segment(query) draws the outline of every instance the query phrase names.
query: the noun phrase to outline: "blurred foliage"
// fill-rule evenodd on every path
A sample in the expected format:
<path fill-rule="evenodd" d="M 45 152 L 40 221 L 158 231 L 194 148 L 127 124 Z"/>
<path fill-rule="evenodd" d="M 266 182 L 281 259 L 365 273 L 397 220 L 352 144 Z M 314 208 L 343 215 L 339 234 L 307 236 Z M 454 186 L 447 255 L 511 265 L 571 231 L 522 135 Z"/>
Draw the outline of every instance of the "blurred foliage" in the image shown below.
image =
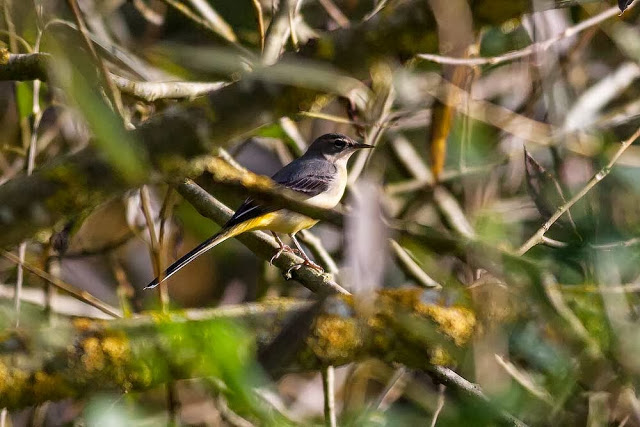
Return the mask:
<path fill-rule="evenodd" d="M 3 0 L 0 9 L 0 228 L 1 240 L 14 245 L 27 238 L 26 275 L 5 257 L 0 265 L 0 397 L 14 407 L 21 398 L 44 404 L 8 414 L 12 425 L 318 425 L 329 418 L 319 371 L 328 362 L 339 364 L 333 383 L 339 425 L 640 425 L 638 408 L 640 292 L 640 152 L 636 143 L 626 148 L 607 177 L 591 186 L 621 144 L 640 124 L 638 11 L 630 1 L 473 0 L 445 3 L 459 15 L 447 18 L 436 0 L 279 0 L 191 0 L 77 1 L 97 58 L 92 57 L 67 0 L 33 2 Z M 300 154 L 316 136 L 339 131 L 377 147 L 351 163 L 350 177 L 379 183 L 386 230 L 372 226 L 369 233 L 388 233 L 407 257 L 387 257 L 377 301 L 366 294 L 324 300 L 297 315 L 282 309 L 274 318 L 262 311 L 283 295 L 301 301 L 317 297 L 266 263 L 272 255 L 244 240 L 225 243 L 169 280 L 170 312 L 163 312 L 155 293 L 141 291 L 152 277 L 151 257 L 166 265 L 220 228 L 174 190 L 186 173 L 202 172 L 191 178 L 233 209 L 247 196 L 242 186 L 221 182 L 222 169 L 204 170 L 221 159 L 267 175 Z M 302 285 L 309 279 L 353 289 L 354 247 L 343 227 L 321 223 L 308 240 L 315 258 L 332 257 L 339 268 L 333 277 L 299 276 Z M 133 307 L 133 318 L 114 320 L 92 306 L 83 291 L 110 306 Z M 522 245 L 583 188 L 588 190 L 525 251 Z M 69 378 L 79 369 L 90 373 L 78 392 L 58 377 L 62 359 Z M 257 18 L 261 16 L 269 43 L 277 42 L 278 58 L 264 58 Z M 358 189 L 350 184 L 340 212 L 353 216 Z M 130 84 L 114 87 L 124 102 L 120 111 L 106 82 L 114 74 Z M 222 88 L 204 94 L 188 85 L 195 80 L 224 83 Z M 11 297 L 19 281 L 23 286 L 18 327 Z M 222 310 L 205 322 L 192 307 Z M 154 92 L 153 102 L 128 89 L 133 85 Z M 46 273 L 64 281 L 67 294 L 55 290 Z M 148 185 L 151 201 L 140 200 L 139 186 Z M 26 178 L 31 148 L 36 171 Z M 252 322 L 237 322 L 238 313 L 255 315 Z M 455 98 L 445 80 L 467 95 Z"/>

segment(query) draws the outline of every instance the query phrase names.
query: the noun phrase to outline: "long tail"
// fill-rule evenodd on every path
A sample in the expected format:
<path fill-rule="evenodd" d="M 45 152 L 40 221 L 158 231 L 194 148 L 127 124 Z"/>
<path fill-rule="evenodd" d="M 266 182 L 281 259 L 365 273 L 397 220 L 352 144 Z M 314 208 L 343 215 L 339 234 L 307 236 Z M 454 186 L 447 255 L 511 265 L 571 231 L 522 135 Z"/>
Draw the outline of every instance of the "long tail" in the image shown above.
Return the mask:
<path fill-rule="evenodd" d="M 168 267 L 161 276 L 156 278 L 143 289 L 149 289 L 154 288 L 177 272 L 189 263 L 215 246 L 227 239 L 235 236 L 243 231 L 240 227 L 236 226 L 223 230 L 209 238 Z"/>

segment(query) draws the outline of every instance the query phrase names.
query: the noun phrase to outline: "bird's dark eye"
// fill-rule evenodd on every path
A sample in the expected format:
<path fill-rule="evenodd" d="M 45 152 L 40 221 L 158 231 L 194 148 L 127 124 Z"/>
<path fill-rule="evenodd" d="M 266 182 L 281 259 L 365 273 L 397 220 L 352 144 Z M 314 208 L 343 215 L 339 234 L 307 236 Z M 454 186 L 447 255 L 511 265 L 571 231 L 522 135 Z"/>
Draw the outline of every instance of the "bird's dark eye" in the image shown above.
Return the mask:
<path fill-rule="evenodd" d="M 337 140 L 335 141 L 334 142 L 334 146 L 340 149 L 341 149 L 345 148 L 346 144 L 346 141 L 342 140 Z"/>

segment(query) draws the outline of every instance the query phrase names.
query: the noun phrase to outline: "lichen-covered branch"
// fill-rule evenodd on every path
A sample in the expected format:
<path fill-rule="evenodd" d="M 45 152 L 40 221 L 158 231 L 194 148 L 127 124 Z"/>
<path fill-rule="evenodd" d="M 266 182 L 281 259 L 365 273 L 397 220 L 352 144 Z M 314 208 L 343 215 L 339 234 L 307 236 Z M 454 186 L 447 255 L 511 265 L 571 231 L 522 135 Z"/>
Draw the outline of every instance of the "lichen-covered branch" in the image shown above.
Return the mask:
<path fill-rule="evenodd" d="M 178 81 L 156 82 L 136 81 L 111 73 L 109 75 L 118 90 L 128 95 L 150 102 L 162 99 L 191 99 L 208 94 L 225 86 L 225 82 L 194 82 Z M 47 81 L 52 58 L 49 53 L 12 54 L 0 51 L 0 81 L 25 81 L 38 80 Z"/>
<path fill-rule="evenodd" d="M 26 54 L 9 54 L 8 50 L 4 49 L 0 49 L 0 81 L 5 81 L 9 80 L 20 81 L 41 80 L 46 81 L 48 77 L 47 73 L 50 59 L 50 55 L 42 53 Z"/>
<path fill-rule="evenodd" d="M 286 322 L 287 316 L 308 308 L 310 303 L 284 299 L 256 304 L 117 320 L 108 322 L 84 319 L 71 320 L 56 327 L 7 331 L 0 337 L 0 407 L 19 408 L 52 400 L 81 396 L 102 390 L 134 391 L 143 390 L 174 379 L 221 375 L 216 360 L 222 356 L 211 342 L 221 321 L 236 321 L 250 331 L 258 348 L 269 343 Z M 282 371 L 313 370 L 329 365 L 341 365 L 369 357 L 377 357 L 389 362 L 399 362 L 418 369 L 427 369 L 433 364 L 452 363 L 471 336 L 476 318 L 467 308 L 457 306 L 443 307 L 430 303 L 424 290 L 413 288 L 378 292 L 374 311 L 366 318 L 357 318 L 350 296 L 333 296 L 324 301 L 320 310 L 294 358 L 281 367 Z M 0 324 L 5 323 L 4 312 L 0 310 Z"/>

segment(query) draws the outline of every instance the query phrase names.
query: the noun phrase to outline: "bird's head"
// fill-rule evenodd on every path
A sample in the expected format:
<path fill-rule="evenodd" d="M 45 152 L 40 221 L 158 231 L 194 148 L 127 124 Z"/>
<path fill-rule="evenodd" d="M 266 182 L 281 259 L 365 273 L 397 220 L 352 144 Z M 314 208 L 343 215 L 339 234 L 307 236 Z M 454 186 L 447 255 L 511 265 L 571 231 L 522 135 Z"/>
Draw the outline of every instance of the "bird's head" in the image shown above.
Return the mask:
<path fill-rule="evenodd" d="M 356 151 L 363 148 L 373 148 L 373 146 L 357 142 L 345 135 L 336 133 L 329 133 L 318 137 L 308 148 L 306 155 L 321 155 L 328 160 L 335 162 L 339 160 L 345 161 Z"/>

